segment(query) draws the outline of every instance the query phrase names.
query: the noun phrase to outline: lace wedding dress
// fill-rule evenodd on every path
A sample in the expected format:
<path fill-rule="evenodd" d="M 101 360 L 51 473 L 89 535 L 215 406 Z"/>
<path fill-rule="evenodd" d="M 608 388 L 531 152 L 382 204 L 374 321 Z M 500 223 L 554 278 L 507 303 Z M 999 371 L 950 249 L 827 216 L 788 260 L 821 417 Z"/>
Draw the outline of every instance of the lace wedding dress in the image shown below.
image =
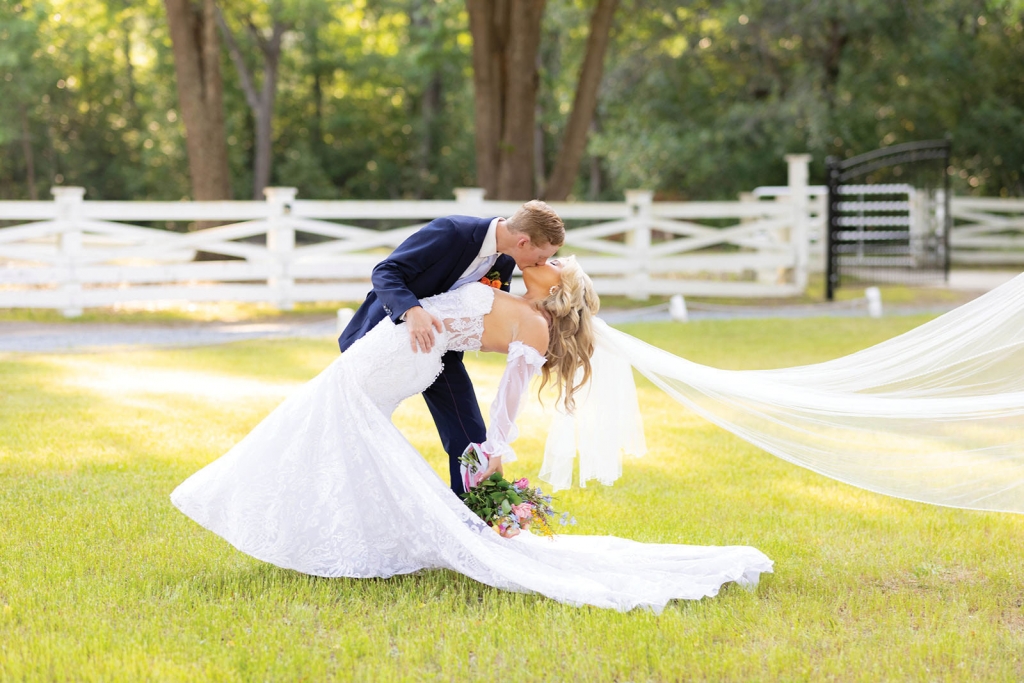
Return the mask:
<path fill-rule="evenodd" d="M 406 328 L 386 318 L 280 406 L 225 455 L 192 476 L 172 492 L 172 501 L 182 512 L 249 555 L 277 566 L 324 577 L 385 577 L 431 568 L 449 568 L 490 586 L 511 591 L 536 592 L 565 603 L 626 610 L 640 606 L 660 611 L 669 600 L 713 597 L 726 582 L 755 585 L 761 572 L 771 572 L 772 562 L 755 548 L 645 544 L 612 537 L 560 535 L 553 539 L 525 535 L 503 539 L 469 511 L 389 420 L 400 401 L 427 388 L 442 370 L 441 357 L 446 350 L 479 350 L 483 331 L 483 316 L 490 311 L 494 296 L 492 288 L 475 283 L 423 301 L 422 306 L 446 325 L 430 353 L 412 353 Z M 535 349 L 513 341 L 488 428 L 488 452 L 501 452 L 505 463 L 515 458 L 508 443 L 516 437 L 514 420 L 529 381 L 545 361 Z"/>

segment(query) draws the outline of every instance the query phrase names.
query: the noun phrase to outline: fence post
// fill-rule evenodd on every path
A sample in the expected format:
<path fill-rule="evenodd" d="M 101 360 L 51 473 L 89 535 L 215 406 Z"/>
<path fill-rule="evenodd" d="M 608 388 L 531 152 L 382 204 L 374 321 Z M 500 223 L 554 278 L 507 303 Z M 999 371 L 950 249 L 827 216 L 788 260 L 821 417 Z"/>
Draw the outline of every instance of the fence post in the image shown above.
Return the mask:
<path fill-rule="evenodd" d="M 65 317 L 77 317 L 82 315 L 83 309 L 81 298 L 82 285 L 79 279 L 78 269 L 81 259 L 83 246 L 81 221 L 81 210 L 85 192 L 84 187 L 66 186 L 50 188 L 56 204 L 56 218 L 59 228 L 59 249 L 62 259 L 62 265 L 66 275 L 61 287 L 65 302 L 62 312 Z"/>
<path fill-rule="evenodd" d="M 806 290 L 808 278 L 809 252 L 809 209 L 808 186 L 810 154 L 790 154 L 785 156 L 788 166 L 788 182 L 792 214 L 792 222 L 791 243 L 795 254 L 794 283 L 800 291 Z"/>
<path fill-rule="evenodd" d="M 459 210 L 465 215 L 469 215 L 481 217 L 485 216 L 483 205 L 485 198 L 485 188 L 454 188 L 454 193 L 457 203 L 463 205 Z"/>
<path fill-rule="evenodd" d="M 928 190 L 916 189 L 909 190 L 908 197 L 909 247 L 913 268 L 927 267 L 927 252 L 930 222 L 929 208 L 930 200 Z"/>
<path fill-rule="evenodd" d="M 271 272 L 266 283 L 273 293 L 277 307 L 282 310 L 292 310 L 294 306 L 293 291 L 294 279 L 291 274 L 291 260 L 293 256 L 295 244 L 295 231 L 289 219 L 291 204 L 295 199 L 298 189 L 289 187 L 268 187 L 263 189 L 267 204 L 267 248 L 270 255 Z"/>
<path fill-rule="evenodd" d="M 757 268 L 753 269 L 756 282 L 760 284 L 775 285 L 784 284 L 786 280 L 786 268 L 782 267 L 775 268 Z M 791 243 L 791 228 L 785 228 L 765 235 L 765 239 L 774 244 L 780 242 L 787 244 Z M 738 197 L 738 202 L 748 204 L 757 204 L 761 200 L 752 192 L 739 192 Z M 739 218 L 739 224 L 749 224 L 760 219 L 754 216 Z M 780 201 L 781 197 L 777 197 L 776 202 Z"/>
<path fill-rule="evenodd" d="M 626 233 L 626 244 L 631 247 L 632 256 L 635 270 L 630 279 L 631 284 L 629 298 L 636 300 L 648 300 L 650 295 L 650 275 L 648 270 L 649 254 L 651 243 L 651 224 L 653 204 L 653 192 L 648 190 L 625 190 L 626 200 L 628 208 L 628 214 L 633 224 L 632 229 Z"/>

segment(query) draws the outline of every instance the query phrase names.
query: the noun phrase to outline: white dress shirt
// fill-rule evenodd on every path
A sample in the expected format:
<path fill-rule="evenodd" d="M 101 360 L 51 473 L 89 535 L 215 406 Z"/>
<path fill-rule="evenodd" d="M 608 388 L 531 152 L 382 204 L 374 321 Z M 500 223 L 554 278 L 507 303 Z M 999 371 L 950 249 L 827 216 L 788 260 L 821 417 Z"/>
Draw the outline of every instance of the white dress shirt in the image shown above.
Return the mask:
<path fill-rule="evenodd" d="M 486 235 L 483 241 L 478 255 L 451 288 L 456 289 L 471 282 L 477 282 L 487 274 L 498 258 L 496 232 L 498 222 L 502 218 L 494 218 L 490 224 Z"/>

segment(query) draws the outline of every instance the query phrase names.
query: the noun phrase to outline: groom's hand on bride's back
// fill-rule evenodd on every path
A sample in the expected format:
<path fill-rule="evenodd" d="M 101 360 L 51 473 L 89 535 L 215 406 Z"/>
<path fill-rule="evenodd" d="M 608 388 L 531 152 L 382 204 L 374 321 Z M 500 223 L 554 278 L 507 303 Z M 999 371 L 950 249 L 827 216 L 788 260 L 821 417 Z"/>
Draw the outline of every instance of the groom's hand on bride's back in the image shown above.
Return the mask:
<path fill-rule="evenodd" d="M 435 341 L 434 329 L 438 332 L 443 331 L 443 325 L 440 320 L 418 305 L 409 309 L 403 317 L 409 330 L 410 340 L 413 353 L 421 350 L 425 353 L 431 350 Z"/>

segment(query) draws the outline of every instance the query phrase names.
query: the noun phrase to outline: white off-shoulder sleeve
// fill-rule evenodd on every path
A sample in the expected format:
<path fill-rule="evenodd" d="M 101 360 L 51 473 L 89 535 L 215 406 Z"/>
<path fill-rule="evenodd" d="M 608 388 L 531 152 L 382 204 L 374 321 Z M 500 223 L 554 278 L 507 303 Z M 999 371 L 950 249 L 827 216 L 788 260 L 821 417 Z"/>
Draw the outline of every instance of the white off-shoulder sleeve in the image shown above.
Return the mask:
<path fill-rule="evenodd" d="M 502 457 L 503 464 L 516 460 L 516 456 L 509 444 L 517 438 L 518 430 L 515 424 L 515 420 L 529 387 L 530 379 L 541 371 L 546 359 L 535 349 L 519 341 L 513 341 L 509 346 L 506 367 L 490 410 L 490 423 L 481 450 L 490 457 L 498 456 Z"/>

